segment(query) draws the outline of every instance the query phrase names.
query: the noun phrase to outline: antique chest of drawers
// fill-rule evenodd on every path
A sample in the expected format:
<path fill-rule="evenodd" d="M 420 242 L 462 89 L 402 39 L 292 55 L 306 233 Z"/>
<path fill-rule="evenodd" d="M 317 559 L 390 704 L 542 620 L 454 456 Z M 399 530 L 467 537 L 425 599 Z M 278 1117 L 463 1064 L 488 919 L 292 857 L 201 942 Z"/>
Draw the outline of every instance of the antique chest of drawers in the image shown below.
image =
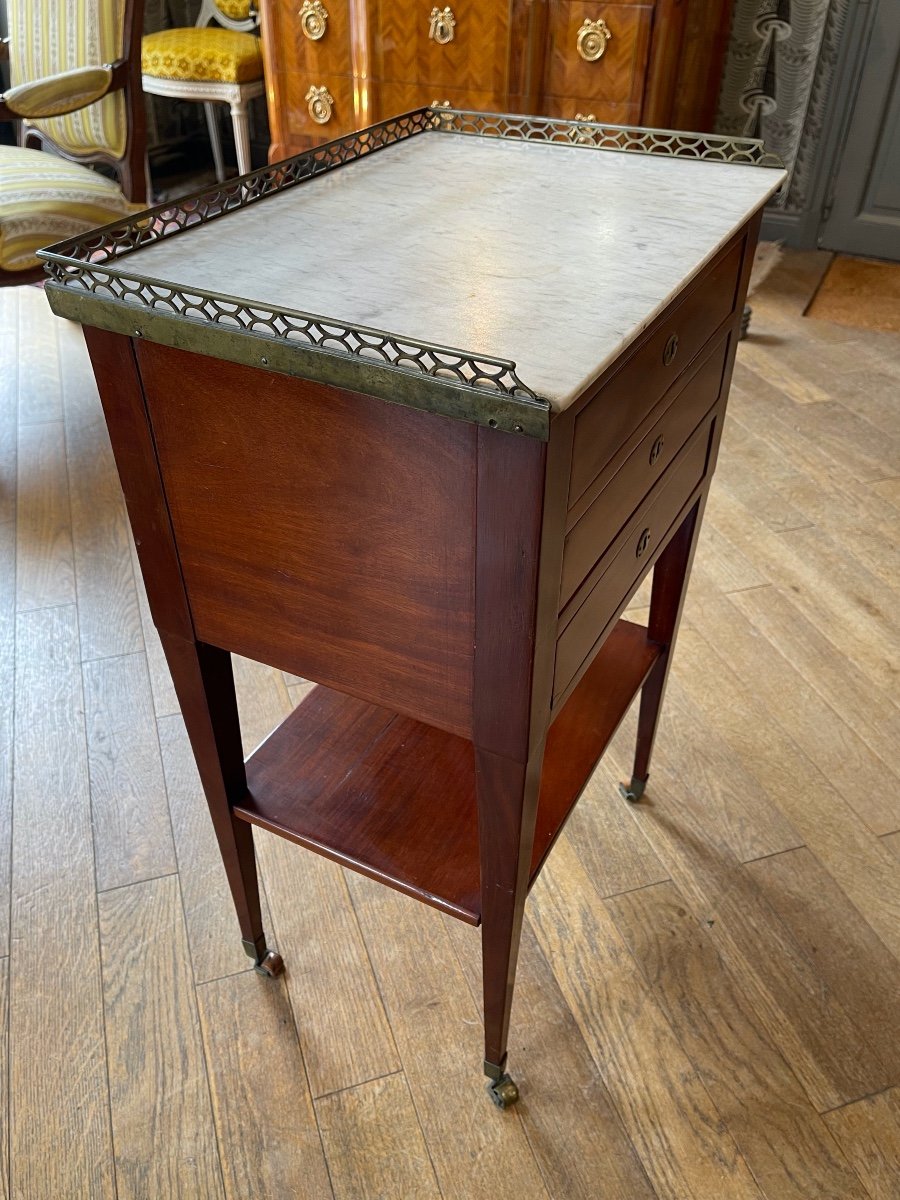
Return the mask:
<path fill-rule="evenodd" d="M 644 0 L 609 3 L 573 0 L 461 0 L 439 5 L 429 0 L 261 0 L 261 11 L 272 144 L 270 161 L 376 121 L 432 103 L 495 112 L 531 113 L 601 122 L 708 130 L 713 118 L 730 11 L 728 0 Z"/>
<path fill-rule="evenodd" d="M 690 568 L 720 440 L 736 343 L 762 206 L 785 176 L 757 142 L 425 108 L 47 251 L 51 307 L 84 323 L 148 593 L 200 771 L 248 953 L 263 974 L 282 969 L 262 930 L 251 828 L 270 830 L 482 929 L 486 1072 L 500 1107 L 516 1100 L 505 1057 L 519 934 L 527 894 L 626 709 L 641 694 L 635 764 L 625 797 L 641 798 Z M 318 684 L 290 716 L 244 763 L 229 654 L 235 651 Z M 646 625 L 620 619 L 629 600 L 652 569 L 652 596 Z"/>

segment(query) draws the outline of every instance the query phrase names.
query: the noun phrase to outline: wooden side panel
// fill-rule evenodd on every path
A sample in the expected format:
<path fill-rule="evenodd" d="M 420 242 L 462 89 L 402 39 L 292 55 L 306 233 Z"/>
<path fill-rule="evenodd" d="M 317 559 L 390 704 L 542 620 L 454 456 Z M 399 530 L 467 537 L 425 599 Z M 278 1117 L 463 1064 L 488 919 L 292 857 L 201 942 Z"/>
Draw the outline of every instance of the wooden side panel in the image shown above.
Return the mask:
<path fill-rule="evenodd" d="M 473 633 L 473 550 L 476 426 L 317 385 L 148 343 L 138 349 L 159 459 L 197 636 L 207 642 L 364 698 L 465 736 L 471 729 Z"/>

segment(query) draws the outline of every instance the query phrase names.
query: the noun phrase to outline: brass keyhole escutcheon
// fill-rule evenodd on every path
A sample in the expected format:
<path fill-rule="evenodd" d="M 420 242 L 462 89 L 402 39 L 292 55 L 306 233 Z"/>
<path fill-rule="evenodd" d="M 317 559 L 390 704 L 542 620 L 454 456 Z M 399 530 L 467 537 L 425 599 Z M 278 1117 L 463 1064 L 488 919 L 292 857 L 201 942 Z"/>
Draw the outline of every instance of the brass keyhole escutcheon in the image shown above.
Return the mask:
<path fill-rule="evenodd" d="M 299 11 L 300 26 L 303 33 L 309 40 L 319 40 L 325 35 L 329 13 L 320 0 L 304 0 Z"/>
<path fill-rule="evenodd" d="M 638 559 L 642 557 L 649 545 L 650 541 L 650 528 L 645 528 L 642 532 L 638 540 L 636 548 L 636 556 Z"/>
<path fill-rule="evenodd" d="M 324 124 L 329 122 L 332 116 L 334 100 L 327 88 L 323 86 L 311 86 L 307 92 L 305 98 L 308 104 L 308 112 L 313 121 L 319 124 Z"/>
<path fill-rule="evenodd" d="M 658 459 L 664 447 L 664 436 L 659 436 L 654 442 L 650 452 L 649 461 L 650 465 L 654 465 Z"/>
<path fill-rule="evenodd" d="M 678 335 L 673 333 L 666 342 L 663 354 L 663 362 L 665 366 L 670 365 L 676 356 L 679 342 Z"/>
<path fill-rule="evenodd" d="M 595 62 L 602 57 L 612 36 L 611 32 L 605 21 L 601 17 L 593 21 L 586 18 L 578 31 L 576 42 L 576 49 L 581 58 L 587 62 Z"/>
<path fill-rule="evenodd" d="M 450 6 L 446 6 L 442 9 L 433 6 L 430 16 L 429 38 L 439 45 L 444 45 L 453 40 L 456 21 Z"/>

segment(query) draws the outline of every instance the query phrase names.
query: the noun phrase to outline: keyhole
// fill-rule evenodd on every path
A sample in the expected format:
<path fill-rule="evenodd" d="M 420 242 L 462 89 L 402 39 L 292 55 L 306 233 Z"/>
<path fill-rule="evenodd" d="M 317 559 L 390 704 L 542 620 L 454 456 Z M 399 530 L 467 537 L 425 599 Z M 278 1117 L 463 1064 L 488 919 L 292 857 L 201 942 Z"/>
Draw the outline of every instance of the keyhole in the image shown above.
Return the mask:
<path fill-rule="evenodd" d="M 678 349 L 678 335 L 673 333 L 666 342 L 663 355 L 663 363 L 667 366 L 671 364 L 675 357 Z"/>
<path fill-rule="evenodd" d="M 643 556 L 650 542 L 650 532 L 649 528 L 645 528 L 639 537 L 636 549 L 636 557 L 639 558 Z"/>
<path fill-rule="evenodd" d="M 659 436 L 653 444 L 650 452 L 649 461 L 650 465 L 654 465 L 663 450 L 664 444 L 664 436 Z"/>

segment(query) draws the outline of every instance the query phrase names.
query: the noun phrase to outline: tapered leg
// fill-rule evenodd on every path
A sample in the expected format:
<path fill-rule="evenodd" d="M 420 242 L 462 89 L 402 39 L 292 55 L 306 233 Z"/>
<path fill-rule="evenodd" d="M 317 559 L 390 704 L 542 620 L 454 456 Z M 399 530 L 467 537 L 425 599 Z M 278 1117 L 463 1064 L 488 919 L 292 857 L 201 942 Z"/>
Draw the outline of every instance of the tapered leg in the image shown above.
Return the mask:
<path fill-rule="evenodd" d="M 223 182 L 225 178 L 225 168 L 219 127 L 214 102 L 206 100 L 204 107 L 213 156 L 216 177 L 218 182 Z"/>
<path fill-rule="evenodd" d="M 476 772 L 482 888 L 482 943 L 485 1045 L 484 1070 L 492 1082 L 488 1090 L 499 1107 L 506 1107 L 518 1098 L 518 1091 L 506 1072 L 508 1030 L 524 906 L 528 889 L 539 788 L 542 751 L 527 765 L 476 748 Z"/>
<path fill-rule="evenodd" d="M 697 544 L 705 496 L 693 508 L 656 563 L 654 569 L 648 628 L 649 638 L 664 647 L 641 690 L 635 762 L 630 784 L 620 784 L 620 793 L 631 802 L 639 801 L 644 792 L 649 775 L 649 767 L 676 637 L 686 594 L 686 586 Z"/>
<path fill-rule="evenodd" d="M 246 101 L 242 100 L 231 104 L 230 109 L 232 118 L 238 169 L 239 174 L 245 174 L 250 172 L 252 168 L 251 164 L 249 130 L 249 121 L 247 105 Z"/>
<path fill-rule="evenodd" d="M 203 786 L 238 918 L 244 948 L 262 974 L 275 975 L 284 967 L 278 954 L 268 949 L 262 925 L 259 892 L 251 826 L 233 816 L 232 805 L 247 793 L 239 722 L 230 655 L 220 649 L 161 631 L 160 635 Z"/>

